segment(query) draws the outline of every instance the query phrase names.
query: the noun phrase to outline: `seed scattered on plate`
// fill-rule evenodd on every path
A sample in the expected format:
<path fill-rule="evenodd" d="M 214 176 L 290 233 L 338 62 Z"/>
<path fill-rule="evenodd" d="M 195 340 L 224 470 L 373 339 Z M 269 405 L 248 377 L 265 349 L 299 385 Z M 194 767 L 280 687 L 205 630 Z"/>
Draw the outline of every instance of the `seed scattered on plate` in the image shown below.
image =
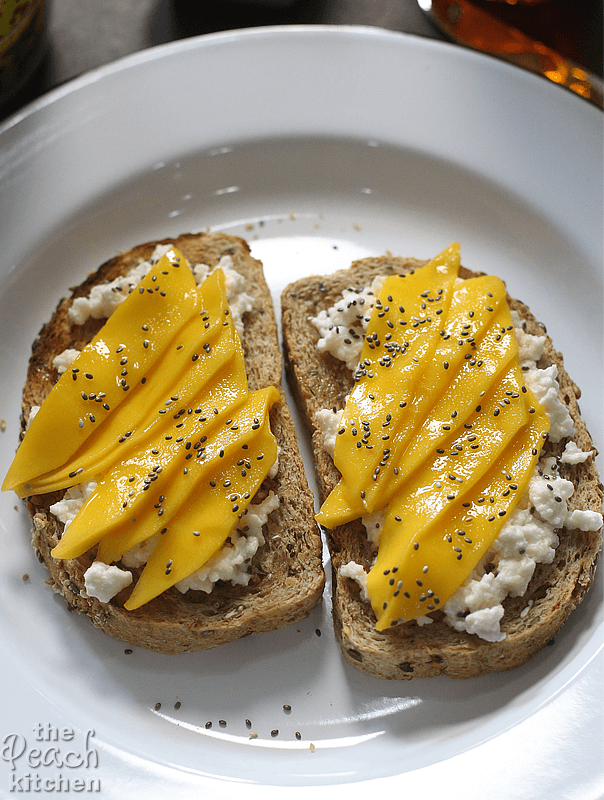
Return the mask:
<path fill-rule="evenodd" d="M 288 704 L 284 704 L 283 707 L 284 712 L 287 713 L 291 713 L 291 705 Z"/>
<path fill-rule="evenodd" d="M 182 702 L 178 701 L 174 704 L 174 709 L 176 710 L 180 709 L 181 705 L 181 703 Z"/>
<path fill-rule="evenodd" d="M 161 709 L 161 703 L 159 702 L 155 704 L 155 710 L 158 711 Z"/>

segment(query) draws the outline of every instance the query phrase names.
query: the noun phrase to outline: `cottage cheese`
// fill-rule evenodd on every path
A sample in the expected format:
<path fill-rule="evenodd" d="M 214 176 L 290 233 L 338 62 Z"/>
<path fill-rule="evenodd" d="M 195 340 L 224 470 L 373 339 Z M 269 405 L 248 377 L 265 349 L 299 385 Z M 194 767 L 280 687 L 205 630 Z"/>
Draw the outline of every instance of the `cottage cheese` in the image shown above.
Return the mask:
<path fill-rule="evenodd" d="M 69 310 L 69 316 L 72 322 L 78 325 L 84 324 L 89 318 L 100 319 L 108 318 L 113 312 L 137 286 L 151 268 L 169 248 L 168 246 L 157 246 L 149 261 L 143 261 L 131 269 L 126 275 L 120 276 L 111 281 L 93 286 L 89 294 L 85 297 L 75 298 Z"/>
<path fill-rule="evenodd" d="M 264 541 L 262 529 L 269 515 L 279 504 L 279 498 L 271 492 L 262 503 L 249 507 L 245 517 L 245 532 L 230 536 L 231 544 L 223 546 L 203 568 L 175 585 L 183 593 L 191 588 L 210 592 L 218 580 L 230 581 L 236 585 L 247 585 L 250 576 L 248 569 L 250 561 Z M 149 270 L 169 249 L 171 245 L 161 245 L 156 247 L 149 261 L 142 262 L 125 275 L 93 288 L 87 297 L 75 299 L 69 312 L 70 320 L 79 326 L 92 317 L 96 319 L 107 318 L 136 286 Z M 85 574 L 86 593 L 106 603 L 133 580 L 131 572 L 96 561 Z M 239 334 L 243 334 L 243 315 L 253 309 L 253 298 L 245 291 L 246 279 L 234 269 L 232 257 L 225 254 L 216 265 L 224 271 L 226 293 L 233 322 Z M 62 499 L 51 506 L 50 511 L 67 528 L 96 487 L 96 483 L 91 481 L 68 489 Z M 144 565 L 148 560 L 157 541 L 157 534 L 125 553 L 121 562 L 123 566 L 132 569 Z M 66 349 L 52 361 L 59 374 L 66 371 L 80 353 L 77 349 Z M 214 271 L 206 264 L 196 264 L 191 268 L 198 286 Z M 279 471 L 279 453 L 268 474 L 273 479 Z M 39 407 L 32 407 L 28 422 L 29 426 Z"/>
<path fill-rule="evenodd" d="M 343 577 L 349 578 L 355 581 L 359 585 L 360 591 L 360 597 L 363 602 L 369 602 L 369 596 L 367 590 L 367 573 L 361 565 L 353 561 L 351 561 L 346 564 L 341 566 L 338 573 Z"/>
<path fill-rule="evenodd" d="M 322 445 L 325 451 L 333 458 L 334 454 L 336 438 L 343 414 L 343 409 L 338 410 L 334 409 L 322 409 L 317 412 L 316 418 L 317 424 L 321 434 Z"/>
<path fill-rule="evenodd" d="M 38 412 L 40 408 L 40 406 L 35 405 L 30 408 L 30 409 L 28 417 L 26 424 L 26 429 L 28 429 Z"/>
<path fill-rule="evenodd" d="M 542 357 L 545 348 L 546 336 L 529 334 L 525 331 L 526 323 L 515 310 L 511 311 L 512 324 L 514 325 L 515 333 L 518 345 L 519 359 L 521 365 L 527 362 L 536 362 Z"/>
<path fill-rule="evenodd" d="M 326 310 L 321 310 L 318 315 L 310 320 L 319 331 L 320 337 L 317 346 L 320 352 L 328 352 L 340 360 L 345 362 L 348 369 L 355 370 L 358 364 L 371 311 L 384 280 L 383 276 L 373 279 L 371 285 L 359 291 L 350 288 L 343 291 L 342 300 Z"/>
<path fill-rule="evenodd" d="M 531 512 L 526 498 L 522 503 L 522 507 L 517 507 L 501 530 L 490 551 L 456 593 L 443 607 L 447 622 L 457 630 L 473 633 L 488 641 L 502 641 L 505 637 L 499 624 L 504 612 L 502 602 L 508 595 L 514 597 L 523 595 L 538 563 L 552 563 L 559 540 L 553 525 Z M 531 479 L 531 484 L 543 483 L 543 479 L 538 477 Z M 493 565 L 492 571 L 485 572 L 486 564 Z"/>
<path fill-rule="evenodd" d="M 79 355 L 80 351 L 76 349 L 70 349 L 68 348 L 53 359 L 53 365 L 61 376 L 71 365 Z"/>
<path fill-rule="evenodd" d="M 386 511 L 385 509 L 380 509 L 370 514 L 363 516 L 361 521 L 364 526 L 365 527 L 368 541 L 377 549 L 383 527 Z"/>
<path fill-rule="evenodd" d="M 50 506 L 50 511 L 58 520 L 64 524 L 64 529 L 68 528 L 78 512 L 96 488 L 97 483 L 93 481 L 89 481 L 67 489 L 62 499 Z"/>
<path fill-rule="evenodd" d="M 122 570 L 115 566 L 111 566 L 99 561 L 95 561 L 86 571 L 84 576 L 85 580 L 85 588 L 87 596 L 96 598 L 103 603 L 107 603 L 124 588 L 128 586 L 133 581 L 132 573 Z"/>
<path fill-rule="evenodd" d="M 176 588 L 183 593 L 190 589 L 199 590 L 210 593 L 217 581 L 229 581 L 234 585 L 247 585 L 251 575 L 250 564 L 253 557 L 264 542 L 263 527 L 267 522 L 269 514 L 280 506 L 279 497 L 271 491 L 266 499 L 256 505 L 248 506 L 247 511 L 242 520 L 243 528 L 237 527 L 230 537 L 230 543 L 225 543 L 215 555 L 199 570 L 176 584 Z"/>
<path fill-rule="evenodd" d="M 556 530 L 562 527 L 596 532 L 602 525 L 602 515 L 596 512 L 580 510 L 569 511 L 567 502 L 573 494 L 573 484 L 557 475 L 556 459 L 544 458 L 530 481 L 527 492 L 501 530 L 490 551 L 481 561 L 465 583 L 443 607 L 446 621 L 457 630 L 466 631 L 488 641 L 501 641 L 506 637 L 499 627 L 504 611 L 502 603 L 506 596 L 523 596 L 538 563 L 551 563 L 559 541 Z M 523 319 L 512 310 L 512 318 L 519 349 L 519 358 L 527 384 L 544 408 L 550 420 L 549 439 L 555 443 L 576 434 L 569 412 L 560 399 L 556 365 L 539 370 L 536 363 L 543 355 L 546 337 L 527 334 Z M 319 350 L 328 352 L 346 363 L 350 370 L 356 369 L 364 339 L 350 344 L 343 343 L 348 334 L 345 327 L 352 317 L 351 305 L 353 294 L 348 290 L 341 302 L 311 320 L 322 336 L 317 346 Z M 317 421 L 325 450 L 332 455 L 342 413 L 327 409 L 319 412 Z M 361 565 L 351 562 L 340 569 L 341 574 L 356 581 L 361 588 L 361 598 L 366 599 L 366 574 Z M 583 452 L 574 442 L 569 441 L 560 459 L 562 463 L 576 464 L 585 461 L 594 451 Z M 369 288 L 353 296 L 365 297 L 366 313 L 357 323 L 366 331 L 370 309 L 373 305 L 372 293 L 378 293 L 381 282 L 377 278 Z M 383 517 L 378 512 L 363 519 L 369 540 L 377 546 Z M 417 624 L 426 624 L 432 621 L 430 617 L 422 617 Z"/>
<path fill-rule="evenodd" d="M 225 287 L 231 315 L 234 325 L 241 337 L 244 329 L 243 315 L 253 309 L 253 298 L 245 291 L 246 281 L 244 277 L 235 270 L 232 258 L 229 254 L 222 256 L 216 268 L 221 268 L 225 277 Z M 192 271 L 195 277 L 197 285 L 201 285 L 204 281 L 214 270 L 204 264 L 197 264 L 192 267 Z"/>
<path fill-rule="evenodd" d="M 566 443 L 565 448 L 560 458 L 560 463 L 567 463 L 571 465 L 576 465 L 585 462 L 590 456 L 594 455 L 594 450 L 582 451 L 572 439 Z"/>
<path fill-rule="evenodd" d="M 202 590 L 209 594 L 217 581 L 229 581 L 234 585 L 247 585 L 250 579 L 249 564 L 260 547 L 265 543 L 263 527 L 267 522 L 269 514 L 280 506 L 278 495 L 272 492 L 260 503 L 249 506 L 244 517 L 245 523 L 243 528 L 230 535 L 230 542 L 223 545 L 204 567 L 176 584 L 176 588 L 183 593 L 191 589 Z M 133 580 L 131 572 L 95 561 L 85 574 L 87 595 L 96 597 L 103 602 L 107 602 Z M 96 487 L 95 482 L 88 482 L 67 490 L 63 499 L 51 506 L 50 511 L 67 528 Z M 132 569 L 142 566 L 147 562 L 159 538 L 158 534 L 132 548 L 124 554 L 121 560 L 122 566 Z"/>
<path fill-rule="evenodd" d="M 145 276 L 154 264 L 170 249 L 170 245 L 158 245 L 149 260 L 141 262 L 123 276 L 119 276 L 112 281 L 94 286 L 86 297 L 75 298 L 69 311 L 69 316 L 72 322 L 80 326 L 90 318 L 101 319 L 108 318 Z M 245 291 L 246 283 L 245 278 L 234 269 L 232 258 L 229 254 L 222 256 L 216 268 L 221 268 L 225 276 L 225 286 L 230 309 L 234 324 L 241 336 L 243 332 L 243 314 L 253 309 L 253 298 Z M 190 266 L 198 286 L 214 271 L 203 263 Z M 62 354 L 57 358 L 66 360 L 66 355 Z"/>
<path fill-rule="evenodd" d="M 565 521 L 565 527 L 568 529 L 578 529 L 587 532 L 589 531 L 594 532 L 598 531 L 602 526 L 602 515 L 597 512 L 575 509 L 567 517 Z"/>
<path fill-rule="evenodd" d="M 559 397 L 559 386 L 557 380 L 558 370 L 557 365 L 553 364 L 545 369 L 539 369 L 535 366 L 531 366 L 523 372 L 525 383 L 542 405 L 550 420 L 550 428 L 548 437 L 551 442 L 556 443 L 565 438 L 573 437 L 575 433 L 574 426 L 568 410 Z"/>

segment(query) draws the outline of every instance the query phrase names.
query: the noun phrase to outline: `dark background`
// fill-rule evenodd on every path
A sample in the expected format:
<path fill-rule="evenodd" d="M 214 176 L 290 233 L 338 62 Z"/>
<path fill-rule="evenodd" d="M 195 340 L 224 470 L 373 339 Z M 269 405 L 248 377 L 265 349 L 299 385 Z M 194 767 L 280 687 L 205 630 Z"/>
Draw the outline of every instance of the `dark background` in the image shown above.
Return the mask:
<path fill-rule="evenodd" d="M 151 46 L 203 33 L 264 25 L 297 24 L 338 24 L 371 25 L 437 39 L 445 39 L 423 14 L 414 0 L 251 0 L 244 2 L 232 0 L 47 0 L 47 53 L 40 67 L 25 88 L 15 97 L 0 107 L 1 120 L 41 94 L 90 69 Z M 475 0 L 477 4 L 509 20 L 517 27 L 602 76 L 602 0 L 547 0 L 531 7 L 511 6 L 504 3 Z"/>

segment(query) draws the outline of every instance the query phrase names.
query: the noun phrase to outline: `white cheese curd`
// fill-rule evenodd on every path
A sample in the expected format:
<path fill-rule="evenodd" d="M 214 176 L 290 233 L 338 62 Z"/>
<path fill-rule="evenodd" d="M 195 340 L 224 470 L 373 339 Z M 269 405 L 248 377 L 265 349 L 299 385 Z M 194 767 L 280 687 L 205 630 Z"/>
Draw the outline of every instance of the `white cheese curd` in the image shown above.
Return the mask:
<path fill-rule="evenodd" d="M 593 532 L 597 531 L 602 527 L 603 521 L 602 513 L 586 510 L 574 509 L 568 516 L 565 521 L 565 527 L 568 529 L 578 529 L 587 532 Z"/>
<path fill-rule="evenodd" d="M 386 509 L 384 508 L 362 517 L 361 520 L 366 530 L 368 541 L 377 547 L 378 547 L 386 513 Z"/>
<path fill-rule="evenodd" d="M 342 577 L 349 578 L 355 581 L 360 586 L 360 596 L 362 601 L 367 602 L 369 601 L 369 596 L 367 592 L 367 573 L 361 565 L 353 561 L 351 561 L 340 567 L 339 572 Z"/>
<path fill-rule="evenodd" d="M 100 319 L 108 318 L 112 313 L 126 298 L 144 277 L 152 266 L 151 261 L 143 261 L 123 276 L 119 276 L 111 281 L 93 286 L 88 295 L 84 297 L 75 298 L 69 310 L 69 318 L 77 325 L 83 325 L 89 318 Z"/>
<path fill-rule="evenodd" d="M 359 291 L 347 289 L 343 292 L 342 299 L 333 306 L 326 310 L 321 310 L 317 316 L 309 319 L 319 332 L 320 336 L 317 346 L 320 352 L 328 352 L 340 360 L 345 362 L 348 369 L 355 370 L 358 364 L 371 311 L 384 279 L 383 277 L 377 277 L 372 281 L 371 285 Z"/>
<path fill-rule="evenodd" d="M 95 489 L 96 489 L 97 483 L 91 480 L 67 489 L 62 499 L 50 506 L 50 511 L 58 520 L 64 524 L 64 528 L 67 529 L 79 511 Z"/>
<path fill-rule="evenodd" d="M 58 355 L 53 360 L 53 365 L 60 375 L 64 373 L 72 364 L 80 353 L 80 351 L 76 349 L 72 349 L 68 348 Z"/>
<path fill-rule="evenodd" d="M 144 566 L 149 559 L 160 535 L 161 534 L 157 533 L 146 540 L 136 545 L 122 555 L 121 561 L 122 565 L 130 569 Z"/>
<path fill-rule="evenodd" d="M 95 561 L 86 571 L 84 577 L 86 594 L 90 597 L 96 598 L 103 603 L 107 603 L 123 589 L 132 583 L 133 577 L 131 572 L 122 570 L 115 566 L 111 566 L 99 561 Z"/>
<path fill-rule="evenodd" d="M 322 439 L 322 445 L 325 451 L 333 458 L 334 455 L 337 432 L 339 430 L 341 421 L 343 414 L 343 409 L 339 410 L 329 409 L 322 409 L 317 412 L 316 419 Z"/>
<path fill-rule="evenodd" d="M 275 479 L 279 471 L 279 456 L 282 449 L 277 445 L 277 456 L 269 471 L 266 476 L 271 479 Z"/>
<path fill-rule="evenodd" d="M 528 490 L 493 544 L 489 552 L 462 586 L 443 608 L 448 623 L 457 630 L 477 633 L 476 614 L 486 609 L 500 609 L 503 616 L 502 603 L 506 596 L 523 596 L 538 563 L 552 563 L 559 540 L 555 530 L 561 527 L 573 528 L 583 526 L 582 530 L 598 530 L 602 523 L 602 515 L 589 511 L 568 511 L 567 501 L 573 493 L 573 483 L 545 473 L 532 476 Z M 499 629 L 499 619 L 494 615 L 480 615 L 480 636 L 488 641 L 501 641 L 506 635 Z M 492 572 L 485 572 L 485 565 L 491 563 L 494 567 Z M 551 467 L 552 459 L 546 459 L 541 466 Z M 490 628 L 485 625 L 485 620 L 491 620 Z"/>
<path fill-rule="evenodd" d="M 269 514 L 279 507 L 279 497 L 271 491 L 266 499 L 259 504 L 248 506 L 247 514 L 243 518 L 240 524 L 246 528 L 244 533 L 233 532 L 230 537 L 231 544 L 226 543 L 208 561 L 203 567 L 176 584 L 176 588 L 183 593 L 190 589 L 201 590 L 209 594 L 217 581 L 229 581 L 234 585 L 247 585 L 250 578 L 248 567 L 253 557 L 264 542 L 263 527 L 267 522 Z"/>
<path fill-rule="evenodd" d="M 28 429 L 36 415 L 40 409 L 40 406 L 35 405 L 30 408 L 30 409 L 26 425 L 26 429 Z"/>
<path fill-rule="evenodd" d="M 151 268 L 173 245 L 157 245 L 149 260 L 140 263 L 134 267 L 124 276 L 119 276 L 112 281 L 94 286 L 86 297 L 75 298 L 68 313 L 71 321 L 78 325 L 82 325 L 91 317 L 97 319 L 108 318 L 145 276 Z M 239 334 L 243 333 L 243 314 L 253 309 L 253 299 L 245 290 L 246 282 L 244 277 L 233 268 L 233 260 L 229 254 L 221 257 L 217 266 L 223 269 L 225 276 L 225 286 L 230 309 L 234 324 Z M 190 266 L 198 286 L 213 270 L 203 263 Z"/>
<path fill-rule="evenodd" d="M 534 507 L 537 514 L 545 521 L 558 528 L 564 526 L 568 511 L 566 501 L 572 496 L 574 489 L 572 482 L 556 476 L 542 475 L 532 476 L 529 482 L 528 493 L 530 502 Z"/>
<path fill-rule="evenodd" d="M 176 587 L 183 593 L 190 589 L 202 590 L 209 594 L 217 580 L 229 581 L 235 585 L 246 585 L 249 581 L 248 565 L 260 547 L 264 544 L 263 527 L 267 521 L 269 514 L 279 506 L 279 497 L 271 491 L 264 501 L 256 505 L 250 505 L 244 519 L 245 533 L 231 533 L 231 544 L 225 543 L 211 559 L 201 569 L 177 583 Z M 68 489 L 63 499 L 51 506 L 50 510 L 67 528 L 96 487 L 96 483 L 91 481 Z M 112 582 L 118 585 L 118 573 L 130 575 L 130 579 L 104 600 L 101 596 L 90 591 L 87 584 L 86 593 L 97 598 L 105 603 L 133 579 L 130 573 L 113 566 L 108 573 L 109 566 L 100 562 L 94 562 L 102 566 L 96 566 L 90 578 L 94 587 L 102 580 L 108 584 Z M 121 564 L 130 569 L 143 566 L 148 560 L 157 542 L 159 534 L 131 548 L 122 556 Z M 91 568 L 86 572 L 87 576 Z"/>
<path fill-rule="evenodd" d="M 594 450 L 585 451 L 581 450 L 573 440 L 567 442 L 564 450 L 560 458 L 560 463 L 566 463 L 573 465 L 584 463 L 590 456 L 594 454 Z"/>
<path fill-rule="evenodd" d="M 501 641 L 506 637 L 500 630 L 499 623 L 504 613 L 504 608 L 500 605 L 482 608 L 468 615 L 465 619 L 464 624 L 464 628 L 468 633 L 476 635 L 480 638 L 487 641 Z"/>
<path fill-rule="evenodd" d="M 528 361 L 537 362 L 543 355 L 546 339 L 546 335 L 535 335 L 526 333 L 523 326 L 524 322 L 518 313 L 512 310 L 511 315 L 519 350 L 519 360 L 521 364 Z"/>
<path fill-rule="evenodd" d="M 558 374 L 557 366 L 553 364 L 545 369 L 538 369 L 532 366 L 525 370 L 523 374 L 526 385 L 533 393 L 542 406 L 550 420 L 550 429 L 548 435 L 549 440 L 554 443 L 575 435 L 574 426 L 568 410 L 559 397 L 559 386 L 556 379 Z"/>

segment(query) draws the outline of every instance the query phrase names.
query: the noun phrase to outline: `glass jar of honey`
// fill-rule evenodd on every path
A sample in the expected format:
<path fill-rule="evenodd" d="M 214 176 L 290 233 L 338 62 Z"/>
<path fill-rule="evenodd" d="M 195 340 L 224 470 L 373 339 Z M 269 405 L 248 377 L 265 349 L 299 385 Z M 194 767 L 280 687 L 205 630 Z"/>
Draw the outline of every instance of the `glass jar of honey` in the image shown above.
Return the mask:
<path fill-rule="evenodd" d="M 45 0 L 0 0 L 0 103 L 7 101 L 21 89 L 32 76 L 41 61 L 45 51 Z"/>

